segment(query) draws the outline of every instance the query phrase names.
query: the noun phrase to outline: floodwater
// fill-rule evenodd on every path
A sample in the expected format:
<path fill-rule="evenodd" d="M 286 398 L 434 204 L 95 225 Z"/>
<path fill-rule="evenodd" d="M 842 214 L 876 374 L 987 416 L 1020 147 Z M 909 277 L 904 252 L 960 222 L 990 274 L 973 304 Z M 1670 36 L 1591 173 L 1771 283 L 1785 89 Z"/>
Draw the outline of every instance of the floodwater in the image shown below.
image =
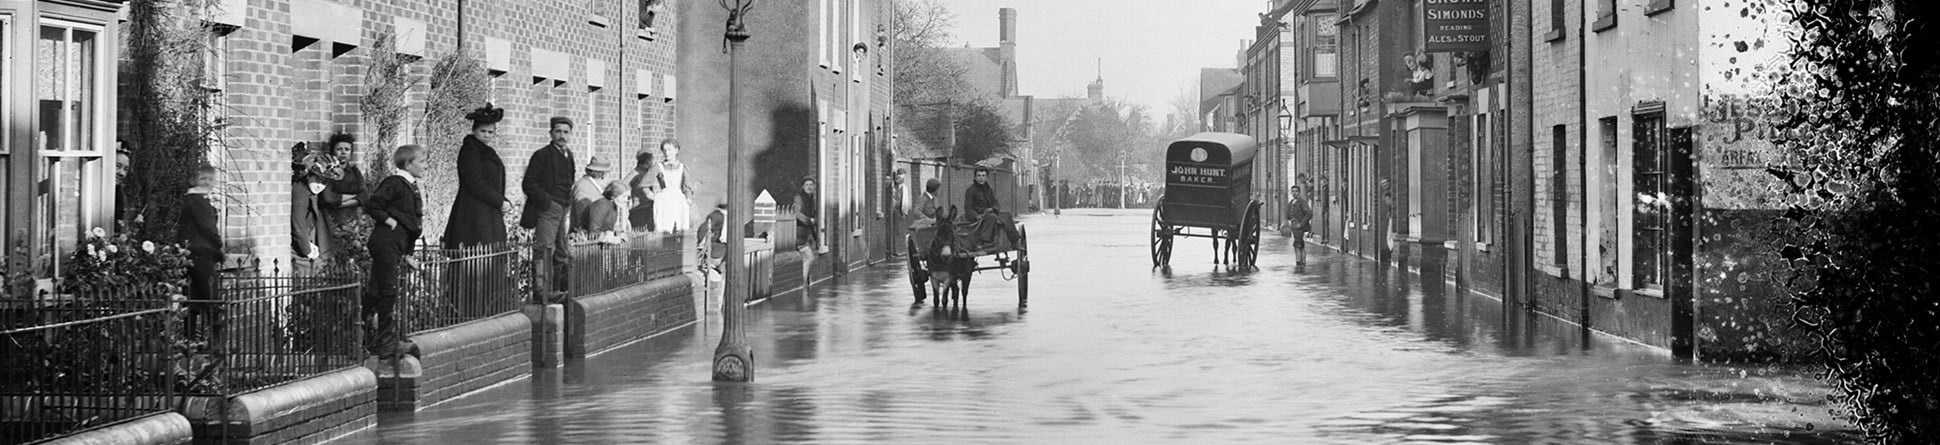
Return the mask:
<path fill-rule="evenodd" d="M 1019 308 L 1014 283 L 988 271 L 977 277 L 966 310 L 913 306 L 905 271 L 894 263 L 853 273 L 798 296 L 780 298 L 751 307 L 750 338 L 758 356 L 754 383 L 711 383 L 708 364 L 719 337 L 718 313 L 706 322 L 412 414 L 385 414 L 378 429 L 348 439 L 366 443 L 1351 443 L 1846 443 L 1858 437 L 1827 411 L 1826 388 L 1801 369 L 1718 367 L 1677 362 L 1667 352 L 1592 334 L 1546 317 L 1515 311 L 1505 318 L 1498 300 L 1396 277 L 1371 263 L 1318 249 L 1306 267 L 1296 267 L 1286 238 L 1268 235 L 1257 272 L 1229 271 L 1213 264 L 1206 241 L 1180 241 L 1169 272 L 1151 270 L 1147 252 L 1148 211 L 1068 211 L 1060 217 L 1026 217 L 1034 259 L 1029 307 Z"/>

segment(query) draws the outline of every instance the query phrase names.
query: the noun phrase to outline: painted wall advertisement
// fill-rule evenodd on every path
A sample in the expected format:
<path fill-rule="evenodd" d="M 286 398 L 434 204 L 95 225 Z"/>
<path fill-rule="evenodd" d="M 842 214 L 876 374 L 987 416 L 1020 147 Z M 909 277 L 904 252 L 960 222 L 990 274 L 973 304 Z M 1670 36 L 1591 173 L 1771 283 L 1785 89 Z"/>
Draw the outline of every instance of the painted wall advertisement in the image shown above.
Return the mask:
<path fill-rule="evenodd" d="M 1485 51 L 1489 49 L 1489 12 L 1487 0 L 1426 0 L 1423 5 L 1422 26 L 1426 52 L 1454 52 Z"/>

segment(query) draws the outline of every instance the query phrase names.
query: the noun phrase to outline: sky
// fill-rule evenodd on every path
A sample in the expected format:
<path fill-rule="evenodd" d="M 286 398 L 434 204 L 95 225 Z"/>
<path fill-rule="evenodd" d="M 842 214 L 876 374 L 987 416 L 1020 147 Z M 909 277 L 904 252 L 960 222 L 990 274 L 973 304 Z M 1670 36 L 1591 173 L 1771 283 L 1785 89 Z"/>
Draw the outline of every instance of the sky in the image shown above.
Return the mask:
<path fill-rule="evenodd" d="M 1197 96 L 1198 71 L 1204 67 L 1234 68 L 1243 41 L 1252 39 L 1258 13 L 1265 13 L 1271 2 L 1264 0 L 941 0 L 956 16 L 955 39 L 974 47 L 997 47 L 999 7 L 1018 9 L 1019 93 L 1041 97 L 1084 97 L 1088 83 L 1098 76 L 1096 60 L 1102 59 L 1105 96 L 1149 107 L 1159 120 L 1170 108 L 1169 103 L 1184 91 Z"/>

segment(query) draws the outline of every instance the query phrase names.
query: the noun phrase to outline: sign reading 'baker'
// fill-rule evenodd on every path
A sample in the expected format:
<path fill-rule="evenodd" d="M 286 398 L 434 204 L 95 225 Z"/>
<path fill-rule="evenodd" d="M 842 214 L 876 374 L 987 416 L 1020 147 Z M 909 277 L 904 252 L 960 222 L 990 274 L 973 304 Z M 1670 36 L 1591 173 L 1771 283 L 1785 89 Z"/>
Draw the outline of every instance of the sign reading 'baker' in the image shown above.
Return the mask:
<path fill-rule="evenodd" d="M 1489 49 L 1489 10 L 1487 0 L 1425 0 L 1423 8 L 1423 33 L 1426 52 L 1448 52 L 1485 51 Z"/>

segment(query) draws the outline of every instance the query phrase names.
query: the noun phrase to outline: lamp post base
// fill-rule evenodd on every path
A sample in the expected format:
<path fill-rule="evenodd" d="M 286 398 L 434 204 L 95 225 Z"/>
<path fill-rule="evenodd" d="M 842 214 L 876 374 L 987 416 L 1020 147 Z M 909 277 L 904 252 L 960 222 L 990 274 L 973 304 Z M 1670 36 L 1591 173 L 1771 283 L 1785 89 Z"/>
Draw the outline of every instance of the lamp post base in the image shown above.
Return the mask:
<path fill-rule="evenodd" d="M 721 382 L 747 382 L 752 380 L 753 369 L 752 365 L 753 353 L 752 348 L 744 344 L 723 344 L 716 352 L 713 364 L 713 380 Z"/>

